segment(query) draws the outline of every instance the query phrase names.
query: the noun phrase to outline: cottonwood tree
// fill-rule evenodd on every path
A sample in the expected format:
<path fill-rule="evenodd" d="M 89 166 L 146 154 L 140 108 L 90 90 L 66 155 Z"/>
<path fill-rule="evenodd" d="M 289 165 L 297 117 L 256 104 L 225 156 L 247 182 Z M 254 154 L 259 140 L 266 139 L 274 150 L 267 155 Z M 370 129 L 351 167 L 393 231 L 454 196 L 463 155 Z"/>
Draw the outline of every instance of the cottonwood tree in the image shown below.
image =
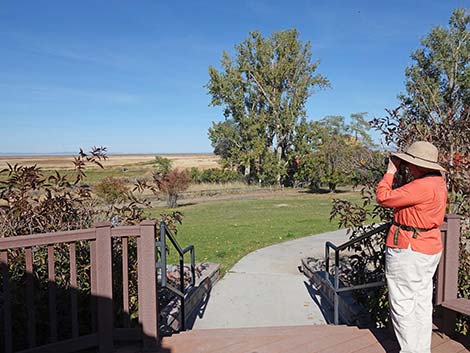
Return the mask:
<path fill-rule="evenodd" d="M 248 178 L 255 179 L 261 177 L 268 179 L 273 177 L 277 183 L 281 183 L 286 173 L 292 145 L 296 137 L 295 130 L 301 119 L 306 116 L 305 103 L 314 90 L 328 86 L 329 82 L 323 75 L 315 74 L 319 62 L 312 62 L 312 57 L 310 43 L 300 41 L 299 34 L 295 29 L 274 32 L 270 37 L 264 37 L 257 31 L 251 32 L 246 40 L 235 46 L 235 54 L 232 58 L 227 52 L 223 52 L 220 71 L 211 66 L 209 72 L 210 79 L 206 87 L 211 97 L 211 106 L 223 106 L 226 121 L 213 123 L 209 135 L 216 153 L 220 153 L 225 163 L 232 164 L 243 171 Z"/>
<path fill-rule="evenodd" d="M 357 172 L 361 164 L 373 154 L 372 149 L 374 145 L 369 134 L 370 126 L 365 119 L 366 113 L 358 113 L 350 115 L 350 123 L 346 123 L 344 116 L 328 116 L 321 120 L 319 124 L 321 131 L 320 135 L 321 141 L 318 148 L 318 155 L 317 159 L 321 165 L 322 174 L 321 180 L 328 185 L 330 192 L 335 192 L 337 184 L 344 183 L 350 183 Z"/>
<path fill-rule="evenodd" d="M 320 123 L 317 121 L 308 121 L 303 117 L 300 122 L 296 127 L 296 138 L 293 144 L 291 156 L 288 169 L 288 176 L 293 187 L 303 187 L 308 186 L 311 191 L 319 191 L 321 184 L 321 178 L 322 172 L 317 153 L 321 140 L 321 132 Z"/>
<path fill-rule="evenodd" d="M 320 137 L 321 141 L 319 145 L 317 153 L 318 155 L 317 159 L 321 167 L 321 181 L 327 184 L 330 192 L 335 192 L 337 185 L 346 181 L 351 171 L 349 162 L 351 159 L 353 151 L 353 146 L 348 142 L 349 136 L 347 127 L 343 116 L 328 116 L 320 121 L 321 134 Z"/>
<path fill-rule="evenodd" d="M 343 116 L 328 116 L 319 121 L 302 122 L 297 129 L 297 138 L 294 145 L 295 157 L 294 163 L 291 163 L 291 169 L 295 171 L 293 176 L 293 180 L 309 181 L 310 187 L 315 190 L 319 188 L 321 183 L 325 183 L 331 192 L 335 192 L 338 184 L 351 182 L 357 171 L 357 166 L 364 162 L 374 151 L 370 150 L 373 146 L 372 140 L 369 134 L 370 126 L 365 119 L 366 113 L 356 113 L 351 115 L 349 124 Z"/>

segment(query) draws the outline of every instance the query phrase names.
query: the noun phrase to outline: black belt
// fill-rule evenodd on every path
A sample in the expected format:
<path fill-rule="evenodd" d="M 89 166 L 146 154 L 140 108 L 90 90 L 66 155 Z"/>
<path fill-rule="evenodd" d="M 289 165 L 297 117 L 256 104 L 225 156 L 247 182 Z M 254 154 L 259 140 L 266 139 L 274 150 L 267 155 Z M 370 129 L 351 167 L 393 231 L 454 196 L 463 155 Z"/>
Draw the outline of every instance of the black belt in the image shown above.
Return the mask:
<path fill-rule="evenodd" d="M 413 238 L 416 239 L 419 233 L 420 232 L 424 232 L 429 231 L 436 228 L 437 227 L 429 228 L 421 228 L 409 226 L 398 223 L 392 220 L 392 224 L 396 226 L 397 228 L 394 234 L 394 244 L 396 245 L 398 244 L 398 240 L 399 230 L 400 229 L 407 231 L 412 231 L 413 233 Z"/>

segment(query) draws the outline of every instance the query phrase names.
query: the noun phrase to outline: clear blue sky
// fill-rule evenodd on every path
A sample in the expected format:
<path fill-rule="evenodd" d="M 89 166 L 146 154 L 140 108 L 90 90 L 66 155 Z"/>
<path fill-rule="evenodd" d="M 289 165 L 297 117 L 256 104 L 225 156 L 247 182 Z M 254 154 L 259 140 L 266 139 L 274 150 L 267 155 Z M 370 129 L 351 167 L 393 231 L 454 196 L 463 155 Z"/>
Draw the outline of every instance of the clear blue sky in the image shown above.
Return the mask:
<path fill-rule="evenodd" d="M 349 115 L 356 112 L 368 112 L 370 117 L 383 115 L 385 108 L 393 108 L 397 103 L 396 97 L 404 88 L 404 69 L 410 62 L 410 53 L 418 47 L 420 39 L 435 25 L 446 25 L 454 8 L 469 6 L 468 0 L 372 1 L 307 0 L 167 1 L 162 0 L 134 1 L 111 1 L 1 0 L 0 8 L 0 153 L 35 153 L 72 152 L 95 145 L 106 145 L 111 153 L 149 153 L 212 152 L 206 132 L 213 122 L 222 120 L 221 109 L 208 106 L 210 99 L 203 85 L 208 82 L 208 66 L 218 67 L 223 49 L 233 54 L 233 47 L 245 39 L 250 31 L 259 30 L 265 37 L 278 30 L 297 28 L 302 41 L 311 41 L 313 58 L 320 60 L 319 72 L 331 80 L 332 88 L 313 95 L 308 102 L 308 118 L 316 120 L 326 115 Z"/>

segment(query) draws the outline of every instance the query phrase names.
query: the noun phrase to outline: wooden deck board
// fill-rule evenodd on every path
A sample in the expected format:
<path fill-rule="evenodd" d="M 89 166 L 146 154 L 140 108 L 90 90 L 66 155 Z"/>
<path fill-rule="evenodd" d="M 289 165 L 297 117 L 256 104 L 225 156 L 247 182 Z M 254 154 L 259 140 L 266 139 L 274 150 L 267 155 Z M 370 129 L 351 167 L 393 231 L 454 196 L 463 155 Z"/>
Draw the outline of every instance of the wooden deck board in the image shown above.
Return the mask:
<path fill-rule="evenodd" d="M 274 327 L 231 329 L 197 330 L 189 331 L 168 337 L 163 339 L 160 353 L 395 353 L 399 351 L 397 342 L 391 338 L 388 331 L 361 329 L 354 327 L 327 325 L 311 325 L 313 326 L 283 327 Z M 432 346 L 432 353 L 461 353 L 470 352 L 461 344 L 451 340 L 447 336 L 437 333 L 433 333 Z M 116 353 L 135 353 L 139 352 L 138 348 L 123 347 Z"/>
<path fill-rule="evenodd" d="M 367 346 L 356 351 L 353 352 L 356 353 L 375 353 L 382 352 L 398 352 L 398 349 L 396 348 L 387 350 L 379 343 L 375 343 L 375 344 Z"/>
<path fill-rule="evenodd" d="M 441 339 L 440 344 L 432 346 L 432 353 L 443 353 L 454 352 L 452 353 L 469 352 L 461 344 L 456 342 L 449 339 L 445 340 Z"/>
<path fill-rule="evenodd" d="M 267 328 L 202 330 L 196 330 L 180 334 L 163 340 L 162 345 L 163 351 L 174 353 L 249 353 L 253 352 L 260 353 L 313 353 L 317 352 L 334 353 L 354 351 L 377 344 L 375 336 L 368 330 L 361 330 L 355 327 L 324 325 L 316 326 L 280 327 Z M 379 348 L 374 352 L 386 352 Z"/>

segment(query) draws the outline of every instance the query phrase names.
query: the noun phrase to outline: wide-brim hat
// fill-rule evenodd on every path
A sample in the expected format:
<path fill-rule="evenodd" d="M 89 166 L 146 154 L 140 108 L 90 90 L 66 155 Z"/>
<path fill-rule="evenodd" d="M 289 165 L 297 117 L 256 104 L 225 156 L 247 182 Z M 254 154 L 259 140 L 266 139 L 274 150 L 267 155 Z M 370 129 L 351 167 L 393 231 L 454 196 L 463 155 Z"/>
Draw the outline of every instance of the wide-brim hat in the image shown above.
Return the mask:
<path fill-rule="evenodd" d="M 407 162 L 417 166 L 440 171 L 446 171 L 443 167 L 438 164 L 438 150 L 435 146 L 428 142 L 424 141 L 419 141 L 412 143 L 404 153 L 392 153 L 391 155 L 399 158 Z"/>

